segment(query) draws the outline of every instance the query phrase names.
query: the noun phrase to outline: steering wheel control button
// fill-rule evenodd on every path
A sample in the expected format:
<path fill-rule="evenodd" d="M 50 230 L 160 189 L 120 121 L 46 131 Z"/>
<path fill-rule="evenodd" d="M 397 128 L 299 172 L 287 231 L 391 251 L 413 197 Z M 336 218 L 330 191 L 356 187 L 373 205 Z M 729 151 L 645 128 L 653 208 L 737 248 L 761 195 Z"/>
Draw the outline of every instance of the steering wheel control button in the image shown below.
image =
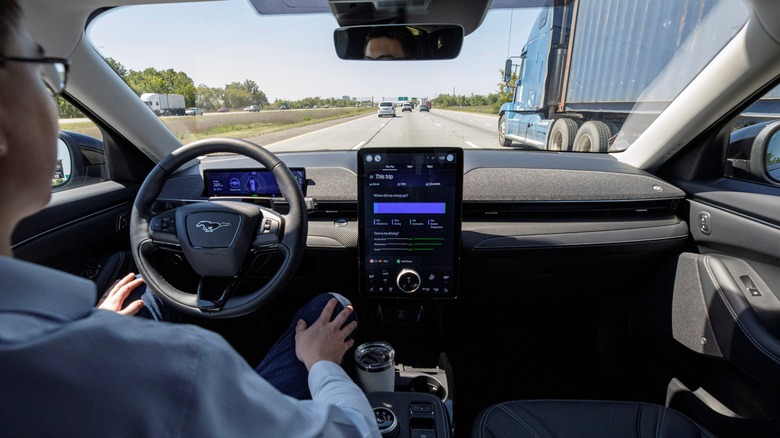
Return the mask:
<path fill-rule="evenodd" d="M 191 214 L 186 217 L 186 224 L 189 240 L 193 247 L 208 248 L 228 248 L 232 245 L 241 222 L 241 218 L 238 214 L 225 212 L 204 212 Z"/>
<path fill-rule="evenodd" d="M 412 293 L 418 290 L 419 286 L 420 288 L 421 280 L 419 275 L 416 271 L 409 269 L 403 269 L 399 274 L 397 278 L 397 285 L 403 292 L 408 293 Z"/>
<path fill-rule="evenodd" d="M 375 414 L 376 419 L 379 430 L 382 436 L 393 437 L 397 435 L 398 431 L 398 424 L 396 415 L 389 409 L 385 407 L 377 407 L 373 409 Z"/>
<path fill-rule="evenodd" d="M 171 233 L 175 233 L 176 227 L 175 215 L 161 215 L 152 219 L 151 224 L 151 230 L 153 231 Z"/>

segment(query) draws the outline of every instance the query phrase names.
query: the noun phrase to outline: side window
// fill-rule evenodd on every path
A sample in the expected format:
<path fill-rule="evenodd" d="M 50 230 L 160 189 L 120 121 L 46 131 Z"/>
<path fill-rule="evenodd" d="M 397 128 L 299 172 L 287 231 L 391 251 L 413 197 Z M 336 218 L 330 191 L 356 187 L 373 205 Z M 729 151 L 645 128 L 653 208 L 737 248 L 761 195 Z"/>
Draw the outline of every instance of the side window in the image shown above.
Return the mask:
<path fill-rule="evenodd" d="M 52 191 L 60 191 L 108 180 L 102 133 L 96 125 L 63 97 L 57 97 L 57 105 L 59 112 L 59 129 L 57 153 L 57 164 L 52 179 Z"/>
<path fill-rule="evenodd" d="M 547 15 L 549 14 L 541 14 L 538 20 L 537 27 L 537 28 L 541 29 L 542 28 L 546 25 L 547 21 Z"/>

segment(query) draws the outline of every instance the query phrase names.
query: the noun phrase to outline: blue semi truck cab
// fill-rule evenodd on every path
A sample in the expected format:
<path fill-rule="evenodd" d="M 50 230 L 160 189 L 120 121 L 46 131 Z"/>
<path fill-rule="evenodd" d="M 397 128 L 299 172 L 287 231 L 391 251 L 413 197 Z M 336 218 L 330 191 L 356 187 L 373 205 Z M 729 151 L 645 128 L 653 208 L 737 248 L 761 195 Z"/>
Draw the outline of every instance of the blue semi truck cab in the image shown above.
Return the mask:
<path fill-rule="evenodd" d="M 558 85 L 562 83 L 562 79 L 566 42 L 570 29 L 567 25 L 570 20 L 564 20 L 564 12 L 570 14 L 570 8 L 566 11 L 544 8 L 536 19 L 526 43 L 523 47 L 517 65 L 517 79 L 513 101 L 502 105 L 499 114 L 499 143 L 504 146 L 511 146 L 513 141 L 532 148 L 547 149 L 547 138 L 553 116 L 551 109 L 560 97 Z M 510 58 L 506 64 L 504 81 L 509 82 L 514 62 Z"/>

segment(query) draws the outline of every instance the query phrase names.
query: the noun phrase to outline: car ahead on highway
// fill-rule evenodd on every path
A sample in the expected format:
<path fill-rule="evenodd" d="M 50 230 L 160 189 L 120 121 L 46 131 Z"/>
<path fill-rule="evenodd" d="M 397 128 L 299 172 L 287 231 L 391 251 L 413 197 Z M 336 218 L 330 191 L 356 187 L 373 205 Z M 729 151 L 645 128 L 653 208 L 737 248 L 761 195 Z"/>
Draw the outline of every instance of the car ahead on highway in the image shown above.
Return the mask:
<path fill-rule="evenodd" d="M 381 101 L 378 106 L 377 114 L 379 118 L 380 117 L 388 116 L 395 117 L 396 115 L 396 108 L 394 103 L 390 101 Z"/>
<path fill-rule="evenodd" d="M 243 111 L 252 112 L 257 112 L 260 110 L 260 106 L 258 105 L 250 105 L 243 108 Z"/>
<path fill-rule="evenodd" d="M 419 110 L 421 112 L 429 112 L 430 110 L 430 108 L 425 104 L 421 104 Z"/>
<path fill-rule="evenodd" d="M 190 107 L 185 110 L 185 115 L 190 115 L 195 116 L 204 114 L 204 111 L 200 108 L 194 107 Z"/>
<path fill-rule="evenodd" d="M 221 106 L 218 110 L 219 113 L 226 113 L 230 111 L 230 109 L 224 106 L 222 108 Z"/>
<path fill-rule="evenodd" d="M 402 112 L 408 111 L 411 112 L 413 111 L 413 107 L 411 103 L 410 103 L 407 102 L 402 105 Z"/>
<path fill-rule="evenodd" d="M 675 409 L 718 436 L 780 436 L 780 239 L 779 122 L 780 24 L 776 3 L 770 0 L 500 1 L 454 0 L 398 10 L 357 2 L 206 1 L 82 0 L 77 2 L 23 1 L 24 18 L 47 57 L 67 58 L 71 63 L 63 96 L 95 124 L 64 120 L 70 107 L 62 107 L 61 129 L 94 138 L 61 136 L 57 181 L 47 208 L 20 223 L 12 237 L 15 257 L 85 277 L 104 291 L 123 273 L 138 269 L 159 296 L 185 311 L 185 321 L 219 333 L 254 367 L 285 328 L 297 307 L 322 291 L 338 291 L 352 301 L 361 322 L 354 342 L 387 341 L 396 351 L 396 393 L 368 395 L 373 406 L 391 407 L 400 422 L 400 436 L 411 436 L 410 427 L 433 428 L 438 437 L 468 436 L 483 409 L 508 400 L 577 400 L 579 410 L 562 412 L 591 436 L 609 435 L 598 428 L 643 417 L 660 405 Z M 591 70 L 573 79 L 593 84 L 618 67 L 624 84 L 647 84 L 605 152 L 544 151 L 522 145 L 509 148 L 496 143 L 497 109 L 518 94 L 499 76 L 509 54 L 513 72 L 538 61 L 527 52 L 528 34 L 562 31 L 558 14 L 538 8 L 549 2 L 589 26 L 588 38 L 558 38 L 552 56 L 564 63 L 578 52 Z M 232 154 L 234 119 L 228 135 L 156 118 L 112 66 L 135 72 L 162 68 L 153 59 L 175 60 L 205 101 L 261 101 L 260 90 L 272 99 L 340 98 L 352 112 L 364 102 L 381 100 L 376 114 L 393 116 L 398 95 L 429 96 L 438 109 L 427 116 L 378 121 L 371 110 L 301 136 L 300 126 L 285 140 L 248 129 L 253 145 Z M 216 280 L 183 235 L 154 228 L 200 208 L 220 208 L 237 204 L 280 232 L 269 240 L 259 226 L 237 241 L 247 246 L 228 282 Z M 415 26 L 418 58 L 438 53 L 439 59 L 386 61 L 340 60 L 339 54 L 363 59 L 362 43 L 378 21 Z M 86 410 L 105 408 L 105 401 L 83 393 L 53 392 L 29 406 L 56 413 L 60 404 L 77 403 Z M 607 422 L 577 420 L 595 404 L 609 409 L 641 402 L 642 416 L 614 413 Z M 225 393 L 208 400 L 186 400 L 168 383 L 181 408 L 200 403 L 240 415 Z M 568 114 L 584 108 L 560 98 L 583 83 L 572 80 L 555 94 L 536 93 L 536 100 L 568 105 Z M 197 148 L 190 157 L 175 151 L 199 135 L 210 138 L 213 154 Z M 182 38 L 194 21 L 208 22 L 199 45 Z M 434 43 L 464 36 L 457 52 L 436 53 Z M 115 374 L 129 385 L 155 376 Z M 606 55 L 594 57 L 600 41 L 615 45 Z M 635 59 L 636 52 L 661 46 L 656 55 Z M 305 120 L 306 111 L 270 115 Z M 610 119 L 575 120 L 576 129 L 594 120 L 610 127 Z M 564 122 L 561 135 L 576 135 L 575 126 Z M 425 67 L 426 75 L 409 77 L 410 67 Z M 631 39 L 624 38 L 629 27 L 644 30 Z M 354 372 L 354 351 L 343 362 Z M 452 23 L 462 27 L 434 28 L 435 23 Z M 203 378 L 220 377 L 213 368 Z M 509 404 L 492 412 L 512 412 Z M 77 435 L 78 420 L 67 426 Z M 67 368 L 88 375 L 91 369 Z"/>

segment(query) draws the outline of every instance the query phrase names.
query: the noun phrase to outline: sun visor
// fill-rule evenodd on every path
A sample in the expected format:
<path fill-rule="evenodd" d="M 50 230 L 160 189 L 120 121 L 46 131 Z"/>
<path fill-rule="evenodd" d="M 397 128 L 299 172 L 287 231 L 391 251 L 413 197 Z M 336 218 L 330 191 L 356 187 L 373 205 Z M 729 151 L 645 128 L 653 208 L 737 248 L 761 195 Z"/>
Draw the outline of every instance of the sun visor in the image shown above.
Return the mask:
<path fill-rule="evenodd" d="M 330 13 L 331 9 L 327 0 L 249 0 L 256 11 L 262 15 L 287 14 L 316 13 Z"/>
<path fill-rule="evenodd" d="M 340 26 L 344 27 L 364 25 L 389 24 L 416 24 L 420 23 L 435 24 L 458 24 L 462 26 L 465 34 L 470 34 L 480 25 L 484 18 L 490 5 L 490 0 L 399 0 L 395 1 L 373 0 L 328 0 L 331 10 Z"/>

